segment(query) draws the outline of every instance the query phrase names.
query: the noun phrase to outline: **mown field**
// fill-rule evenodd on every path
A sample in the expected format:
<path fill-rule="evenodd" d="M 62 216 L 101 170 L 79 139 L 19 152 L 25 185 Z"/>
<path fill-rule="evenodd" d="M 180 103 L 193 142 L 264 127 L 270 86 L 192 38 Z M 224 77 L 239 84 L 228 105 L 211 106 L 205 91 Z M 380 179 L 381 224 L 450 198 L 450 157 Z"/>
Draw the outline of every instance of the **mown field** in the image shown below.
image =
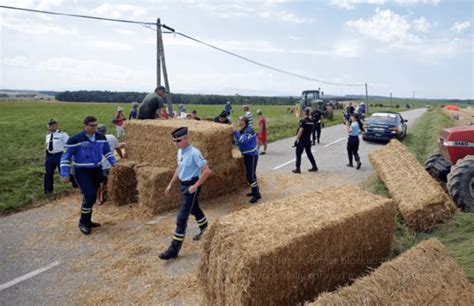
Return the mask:
<path fill-rule="evenodd" d="M 397 222 L 396 237 L 396 247 L 393 256 L 398 255 L 424 239 L 437 238 L 448 248 L 452 255 L 464 269 L 468 276 L 471 282 L 474 282 L 474 213 L 464 213 L 460 212 L 447 224 L 440 227 L 432 233 L 415 233 L 410 231 L 404 224 L 402 219 L 398 218 Z M 436 151 L 437 147 L 436 143 L 439 132 L 442 128 L 453 126 L 453 122 L 439 107 L 431 109 L 422 116 L 409 131 L 404 143 L 422 164 L 432 152 Z M 382 182 L 378 178 L 374 178 L 366 182 L 365 189 L 371 192 L 385 196 L 390 197 L 389 193 Z"/>
<path fill-rule="evenodd" d="M 47 197 L 43 196 L 44 154 L 45 156 L 44 139 L 47 129 L 47 121 L 51 118 L 58 120 L 60 129 L 66 131 L 70 136 L 82 130 L 82 121 L 85 116 L 92 115 L 96 116 L 101 123 L 105 123 L 108 127 L 110 132 L 115 133 L 115 129 L 111 122 L 118 105 L 123 106 L 127 117 L 130 110 L 130 104 L 96 103 L 48 102 L 30 101 L 1 101 L 0 106 L 0 134 L 3 144 L 0 148 L 0 214 L 18 209 L 57 195 L 69 187 L 56 180 L 54 194 Z M 268 138 L 269 142 L 294 135 L 298 124 L 298 118 L 286 111 L 290 106 L 253 105 L 251 109 L 255 117 L 257 109 L 261 109 L 266 117 L 268 128 Z M 222 110 L 224 105 L 186 105 L 188 111 L 195 109 L 200 117 L 216 117 Z M 326 121 L 326 126 L 342 123 L 342 111 L 336 111 L 333 121 Z M 233 123 L 243 112 L 241 106 L 235 104 L 232 116 Z M 373 107 L 371 111 L 381 110 L 387 108 Z M 404 110 L 404 108 L 388 108 L 393 110 Z"/>

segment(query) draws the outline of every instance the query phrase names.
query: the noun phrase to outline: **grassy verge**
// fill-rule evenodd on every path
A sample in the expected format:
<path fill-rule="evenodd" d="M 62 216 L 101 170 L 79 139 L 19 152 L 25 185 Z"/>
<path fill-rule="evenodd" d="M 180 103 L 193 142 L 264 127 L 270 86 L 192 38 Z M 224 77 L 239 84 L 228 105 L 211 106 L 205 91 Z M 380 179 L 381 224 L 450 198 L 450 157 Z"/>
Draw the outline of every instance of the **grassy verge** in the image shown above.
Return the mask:
<path fill-rule="evenodd" d="M 459 213 L 448 223 L 441 226 L 432 233 L 416 233 L 409 230 L 398 216 L 395 237 L 395 245 L 392 256 L 395 256 L 403 252 L 424 239 L 437 238 L 447 247 L 451 254 L 465 270 L 471 282 L 474 282 L 474 213 Z M 435 108 L 428 111 L 421 117 L 409 131 L 405 143 L 409 150 L 414 154 L 421 163 L 437 148 L 436 143 L 439 131 L 444 127 L 452 126 L 453 122 L 444 114 L 440 108 Z M 366 181 L 363 187 L 367 191 L 384 196 L 389 197 L 389 193 L 382 181 L 375 176 Z"/>

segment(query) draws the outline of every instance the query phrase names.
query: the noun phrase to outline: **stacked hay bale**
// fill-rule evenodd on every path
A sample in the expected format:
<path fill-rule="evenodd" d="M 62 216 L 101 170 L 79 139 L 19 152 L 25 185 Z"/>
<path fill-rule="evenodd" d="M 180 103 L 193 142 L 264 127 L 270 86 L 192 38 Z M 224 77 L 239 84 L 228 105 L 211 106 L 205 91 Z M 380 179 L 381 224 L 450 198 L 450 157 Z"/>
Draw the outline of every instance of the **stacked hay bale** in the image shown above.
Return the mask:
<path fill-rule="evenodd" d="M 164 192 L 173 175 L 177 165 L 177 147 L 172 141 L 171 132 L 178 127 L 187 126 L 193 146 L 199 148 L 208 162 L 210 167 L 213 172 L 202 188 L 201 200 L 209 199 L 232 192 L 246 185 L 245 176 L 245 170 L 241 153 L 232 150 L 232 126 L 210 122 L 187 120 L 135 120 L 126 123 L 126 150 L 128 163 L 120 163 L 111 173 L 109 188 L 113 192 L 112 201 L 117 205 L 123 205 L 130 202 L 131 194 L 138 194 L 139 202 L 146 215 L 157 214 L 178 207 L 180 203 L 180 193 L 178 185 L 174 186 L 169 197 L 164 197 Z"/>
<path fill-rule="evenodd" d="M 214 305 L 289 305 L 313 299 L 320 291 L 332 290 L 364 272 L 369 267 L 377 266 L 390 251 L 395 224 L 396 207 L 391 200 L 365 192 L 352 186 L 335 189 L 328 189 L 253 207 L 227 215 L 212 224 L 204 239 L 198 277 L 209 303 Z"/>
<path fill-rule="evenodd" d="M 126 128 L 126 146 L 127 158 L 141 163 L 145 162 L 159 167 L 172 168 L 176 166 L 176 155 L 177 149 L 171 138 L 171 134 L 173 130 L 179 127 L 184 126 L 188 127 L 190 134 L 190 138 L 194 146 L 200 149 L 203 155 L 208 161 L 211 167 L 221 164 L 227 164 L 232 158 L 232 127 L 228 125 L 202 121 L 190 120 L 135 120 L 127 123 Z"/>
<path fill-rule="evenodd" d="M 132 161 L 121 159 L 115 167 L 112 167 L 108 176 L 108 194 L 109 198 L 114 205 L 120 206 L 128 204 L 136 201 L 137 193 L 137 181 L 135 172 L 135 168 L 137 165 L 137 163 Z"/>
<path fill-rule="evenodd" d="M 474 286 L 470 284 L 464 272 L 449 255 L 444 246 L 437 239 L 431 239 L 420 243 L 395 259 L 383 264 L 371 274 L 358 280 L 350 286 L 342 288 L 332 293 L 323 293 L 312 305 L 330 306 L 343 305 L 474 305 Z"/>
<path fill-rule="evenodd" d="M 392 140 L 389 144 L 382 149 L 376 151 L 369 154 L 369 160 L 373 164 L 378 175 L 385 184 L 396 203 L 408 227 L 416 231 L 430 231 L 438 224 L 450 219 L 457 210 L 455 205 L 451 199 L 439 184 L 426 172 L 422 166 L 410 152 L 397 140 Z"/>

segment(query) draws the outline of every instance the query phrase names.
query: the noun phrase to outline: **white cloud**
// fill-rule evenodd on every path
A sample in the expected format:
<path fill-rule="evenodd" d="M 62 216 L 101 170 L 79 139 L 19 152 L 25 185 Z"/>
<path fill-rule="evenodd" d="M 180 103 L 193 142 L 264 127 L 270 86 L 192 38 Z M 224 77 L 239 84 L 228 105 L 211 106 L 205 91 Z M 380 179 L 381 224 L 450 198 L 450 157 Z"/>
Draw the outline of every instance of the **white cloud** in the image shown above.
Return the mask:
<path fill-rule="evenodd" d="M 27 34 L 40 35 L 50 34 L 69 35 L 76 35 L 80 32 L 77 28 L 73 27 L 63 27 L 49 24 L 45 24 L 44 21 L 40 22 L 37 20 L 26 20 L 29 22 L 25 22 L 25 19 L 19 18 L 17 19 L 11 17 L 7 19 L 5 18 L 0 24 L 0 31 L 3 28 L 18 32 Z"/>
<path fill-rule="evenodd" d="M 37 6 L 36 5 L 36 9 L 41 10 L 49 10 L 54 7 L 60 6 L 63 4 L 63 0 L 41 0 Z"/>
<path fill-rule="evenodd" d="M 458 21 L 454 23 L 454 24 L 451 28 L 451 30 L 456 31 L 459 33 L 463 31 L 471 26 L 471 22 L 470 21 L 466 21 L 462 22 Z"/>
<path fill-rule="evenodd" d="M 29 66 L 29 62 L 27 57 L 23 56 L 16 56 L 14 57 L 6 58 L 2 58 L 2 64 L 5 65 L 19 67 L 27 67 Z"/>
<path fill-rule="evenodd" d="M 345 9 L 350 10 L 354 9 L 357 5 L 377 5 L 392 4 L 396 4 L 402 6 L 426 5 L 436 5 L 440 3 L 440 0 L 330 0 L 330 4 L 337 7 Z"/>
<path fill-rule="evenodd" d="M 110 18 L 136 17 L 144 16 L 146 12 L 144 8 L 138 6 L 127 4 L 115 4 L 105 3 L 93 9 L 87 11 L 91 14 L 101 16 L 106 16 Z"/>
<path fill-rule="evenodd" d="M 420 32 L 425 32 L 425 33 L 429 31 L 431 27 L 431 23 L 424 17 L 419 17 L 421 18 L 416 19 L 413 21 L 413 25 L 414 29 Z"/>
<path fill-rule="evenodd" d="M 348 27 L 355 29 L 364 36 L 383 42 L 388 43 L 412 41 L 419 39 L 414 35 L 410 33 L 410 24 L 404 17 L 399 15 L 388 9 L 384 10 L 377 8 L 374 16 L 367 20 L 362 19 L 354 20 L 350 20 L 345 23 Z"/>
<path fill-rule="evenodd" d="M 199 1 L 194 5 L 204 11 L 209 13 L 218 18 L 230 19 L 231 18 L 253 17 L 255 16 L 262 19 L 274 19 L 281 22 L 296 24 L 311 23 L 315 20 L 311 18 L 304 18 L 284 8 L 283 5 L 285 1 L 275 1 L 253 2 L 249 3 L 240 1 L 212 2 L 208 1 Z"/>
<path fill-rule="evenodd" d="M 85 42 L 85 45 L 89 47 L 94 48 L 109 49 L 119 51 L 127 51 L 132 49 L 130 45 L 124 43 L 116 42 L 112 42 L 96 40 L 90 40 Z"/>

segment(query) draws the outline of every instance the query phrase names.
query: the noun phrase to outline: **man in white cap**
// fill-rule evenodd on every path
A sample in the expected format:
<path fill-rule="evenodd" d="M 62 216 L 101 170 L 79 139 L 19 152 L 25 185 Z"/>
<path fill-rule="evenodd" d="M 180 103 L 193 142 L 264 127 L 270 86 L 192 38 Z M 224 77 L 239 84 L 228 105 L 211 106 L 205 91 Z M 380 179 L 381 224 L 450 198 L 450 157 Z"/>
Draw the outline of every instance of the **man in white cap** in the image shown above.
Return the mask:
<path fill-rule="evenodd" d="M 123 112 L 123 107 L 119 106 L 118 105 L 117 111 L 114 117 L 113 122 L 115 125 L 116 126 L 117 138 L 120 139 L 123 137 L 124 133 L 124 121 L 126 120 L 125 116 Z"/>

